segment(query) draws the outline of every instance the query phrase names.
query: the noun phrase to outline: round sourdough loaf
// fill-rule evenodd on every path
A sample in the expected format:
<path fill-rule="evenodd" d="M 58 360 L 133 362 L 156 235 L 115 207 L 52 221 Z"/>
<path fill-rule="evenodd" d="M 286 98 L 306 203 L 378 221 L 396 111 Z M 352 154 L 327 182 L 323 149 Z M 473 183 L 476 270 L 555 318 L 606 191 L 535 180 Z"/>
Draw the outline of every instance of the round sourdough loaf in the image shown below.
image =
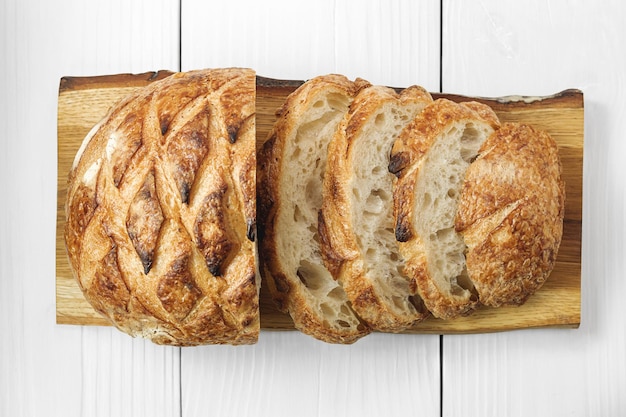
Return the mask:
<path fill-rule="evenodd" d="M 257 342 L 259 330 L 258 283 L 255 253 L 256 206 L 255 199 L 255 74 L 252 70 L 231 68 L 177 73 L 137 91 L 118 103 L 86 137 L 70 171 L 66 204 L 65 242 L 72 270 L 87 300 L 116 327 L 133 336 L 143 336 L 158 344 L 193 345 L 217 343 L 246 344 Z"/>

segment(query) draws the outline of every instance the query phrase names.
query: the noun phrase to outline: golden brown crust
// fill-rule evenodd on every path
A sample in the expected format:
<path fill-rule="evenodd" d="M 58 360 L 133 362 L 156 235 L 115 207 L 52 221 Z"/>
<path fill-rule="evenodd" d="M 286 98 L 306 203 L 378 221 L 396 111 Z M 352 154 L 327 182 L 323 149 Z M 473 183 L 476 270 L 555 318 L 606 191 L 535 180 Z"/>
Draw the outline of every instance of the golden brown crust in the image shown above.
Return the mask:
<path fill-rule="evenodd" d="M 410 114 L 411 120 L 427 103 L 432 102 L 431 95 L 419 86 L 408 87 L 399 94 L 387 87 L 371 86 L 359 92 L 329 145 L 326 173 L 324 178 L 323 199 L 319 222 L 319 230 L 323 261 L 330 272 L 342 285 L 356 313 L 369 325 L 377 331 L 399 332 L 424 319 L 428 313 L 416 309 L 410 301 L 408 291 L 402 295 L 394 286 L 406 284 L 406 277 L 396 276 L 395 271 L 381 271 L 368 264 L 381 259 L 372 259 L 358 243 L 366 239 L 385 239 L 379 235 L 386 232 L 378 229 L 385 222 L 379 218 L 372 220 L 370 226 L 363 224 L 355 210 L 363 210 L 354 199 L 353 188 L 359 180 L 357 172 L 362 165 L 368 166 L 366 170 L 375 169 L 374 162 L 363 160 L 361 151 L 368 155 L 378 151 L 382 155 L 388 155 L 393 143 L 393 137 L 376 137 L 373 144 L 368 141 L 368 135 L 383 135 L 379 133 L 369 133 L 375 129 L 376 117 L 394 120 L 393 112 Z M 397 256 L 397 243 L 393 248 L 384 248 L 379 242 L 375 251 L 388 256 Z M 376 182 L 388 182 L 389 187 L 384 192 L 391 196 L 393 176 L 387 172 L 388 158 L 383 158 L 385 162 L 382 170 L 390 177 L 388 181 L 380 180 Z M 389 142 L 389 148 L 377 150 L 374 145 Z M 361 180 L 365 182 L 375 181 L 370 174 Z M 378 236 L 372 236 L 362 230 L 369 228 L 377 228 L 370 232 Z M 394 225 L 391 211 L 389 217 L 389 226 Z M 407 123 L 398 119 L 394 124 Z M 394 242 L 393 235 L 389 235 L 389 241 Z M 398 301 L 392 302 L 392 298 L 398 297 Z M 389 249 L 393 253 L 384 253 Z"/>
<path fill-rule="evenodd" d="M 153 83 L 121 101 L 86 138 L 69 175 L 65 238 L 72 269 L 87 299 L 118 328 L 134 336 L 142 336 L 161 344 L 192 345 L 215 343 L 243 344 L 256 342 L 259 330 L 258 291 L 255 269 L 254 229 L 256 224 L 255 189 L 255 141 L 254 126 L 255 74 L 251 70 L 235 68 L 178 73 Z"/>
<path fill-rule="evenodd" d="M 295 269 L 286 265 L 285 258 L 287 254 L 281 253 L 277 243 L 281 234 L 296 233 L 288 230 L 279 230 L 278 221 L 282 211 L 293 202 L 284 200 L 281 196 L 284 188 L 291 185 L 284 183 L 286 161 L 285 150 L 289 145 L 288 141 L 293 138 L 305 112 L 313 106 L 313 102 L 323 97 L 330 97 L 334 95 L 342 101 L 351 101 L 360 89 L 369 84 L 362 80 L 350 81 L 344 76 L 331 74 L 314 78 L 306 82 L 288 97 L 281 108 L 276 113 L 278 119 L 258 155 L 258 180 L 259 242 L 260 258 L 264 282 L 279 309 L 290 314 L 297 329 L 320 340 L 333 343 L 352 343 L 370 332 L 364 325 L 339 327 L 327 323 L 325 318 L 313 305 L 305 280 Z"/>
<path fill-rule="evenodd" d="M 542 286 L 553 268 L 562 236 L 565 192 L 561 174 L 562 168 L 556 143 L 549 135 L 530 126 L 508 123 L 485 141 L 477 159 L 468 169 L 455 222 L 456 229 L 463 234 L 469 249 L 466 256 L 468 272 L 477 290 L 482 303 L 491 306 L 507 304 L 519 305 Z"/>
<path fill-rule="evenodd" d="M 411 279 L 411 290 L 422 297 L 426 306 L 436 317 L 448 319 L 469 314 L 478 306 L 478 300 L 471 290 L 459 288 L 453 284 L 451 288 L 440 285 L 432 276 L 431 268 L 429 264 L 427 240 L 430 236 L 423 236 L 416 230 L 416 222 L 419 217 L 415 188 L 421 176 L 427 175 L 422 168 L 429 152 L 438 138 L 446 133 L 453 124 L 461 122 L 466 123 L 479 123 L 496 129 L 499 124 L 497 116 L 488 106 L 476 102 L 456 103 L 446 99 L 438 99 L 424 109 L 414 121 L 407 126 L 396 141 L 392 150 L 389 168 L 398 178 L 394 192 L 394 216 L 396 220 L 395 230 L 396 238 L 399 242 L 400 250 L 405 259 L 405 272 Z"/>

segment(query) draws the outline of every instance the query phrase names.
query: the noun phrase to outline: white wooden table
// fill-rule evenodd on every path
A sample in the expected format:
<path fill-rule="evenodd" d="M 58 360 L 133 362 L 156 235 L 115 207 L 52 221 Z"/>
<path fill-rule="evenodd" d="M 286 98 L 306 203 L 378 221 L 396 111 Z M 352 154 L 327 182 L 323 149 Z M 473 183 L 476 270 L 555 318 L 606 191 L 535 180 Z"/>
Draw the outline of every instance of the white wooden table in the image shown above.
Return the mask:
<path fill-rule="evenodd" d="M 626 4 L 622 2 L 458 0 L 337 1 L 231 0 L 216 2 L 196 0 L 59 0 L 5 0 L 0 3 L 0 299 L 0 416 L 379 416 L 384 415 L 449 416 L 626 416 L 626 278 L 626 165 L 623 161 L 626 150 Z M 481 96 L 552 94 L 566 88 L 579 88 L 585 93 L 585 138 L 583 224 L 582 321 L 579 330 L 545 329 L 470 336 L 406 335 L 372 335 L 351 346 L 329 346 L 295 332 L 264 332 L 258 345 L 238 348 L 214 346 L 184 349 L 157 346 L 142 340 L 134 340 L 110 328 L 56 325 L 55 314 L 56 108 L 59 79 L 63 76 L 85 76 L 166 69 L 174 70 L 245 65 L 270 78 L 303 79 L 330 72 L 363 77 L 374 83 L 402 86 L 418 83 L 430 90 Z"/>

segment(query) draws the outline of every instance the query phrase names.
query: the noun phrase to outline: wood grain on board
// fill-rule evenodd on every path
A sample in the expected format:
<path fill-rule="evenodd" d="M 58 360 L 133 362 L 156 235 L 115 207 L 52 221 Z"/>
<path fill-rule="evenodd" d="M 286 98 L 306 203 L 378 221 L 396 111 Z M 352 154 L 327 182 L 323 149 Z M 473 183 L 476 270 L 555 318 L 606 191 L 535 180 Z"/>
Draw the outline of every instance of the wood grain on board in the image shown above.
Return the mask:
<path fill-rule="evenodd" d="M 544 286 L 521 307 L 481 308 L 470 316 L 447 321 L 436 319 L 427 319 L 406 332 L 444 334 L 489 332 L 539 327 L 576 327 L 580 324 L 581 284 L 582 177 L 584 128 L 583 94 L 577 90 L 567 90 L 548 97 L 526 97 L 480 98 L 446 94 L 433 94 L 434 98 L 445 97 L 455 101 L 477 100 L 490 105 L 503 122 L 513 121 L 529 123 L 550 133 L 558 143 L 566 189 L 566 205 L 563 237 L 555 268 Z M 90 77 L 63 77 L 60 82 L 58 102 L 58 165 L 56 263 L 56 321 L 61 324 L 88 325 L 110 325 L 87 302 L 73 277 L 67 260 L 63 238 L 67 176 L 76 153 L 84 137 L 117 101 L 134 90 L 171 74 L 168 70 L 134 75 L 130 74 Z M 257 143 L 262 144 L 275 119 L 275 113 L 289 94 L 303 82 L 257 77 L 256 117 Z M 262 329 L 291 330 L 294 326 L 289 316 L 278 311 L 262 286 L 260 304 Z"/>

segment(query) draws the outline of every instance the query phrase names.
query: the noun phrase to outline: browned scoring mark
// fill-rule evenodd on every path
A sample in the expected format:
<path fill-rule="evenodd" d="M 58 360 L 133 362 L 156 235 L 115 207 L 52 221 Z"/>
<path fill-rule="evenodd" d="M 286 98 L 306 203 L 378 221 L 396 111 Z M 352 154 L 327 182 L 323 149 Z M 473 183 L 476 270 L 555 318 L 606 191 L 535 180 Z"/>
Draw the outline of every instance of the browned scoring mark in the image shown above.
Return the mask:
<path fill-rule="evenodd" d="M 163 113 L 160 118 L 159 122 L 161 134 L 163 137 L 167 133 L 170 124 L 172 120 L 172 118 L 171 114 L 167 113 Z"/>
<path fill-rule="evenodd" d="M 321 210 L 318 213 L 318 236 L 320 240 L 320 246 L 325 249 L 320 252 L 325 266 L 334 277 L 338 276 L 341 268 L 346 259 L 341 254 L 336 251 L 330 234 L 331 232 L 326 222 L 326 220 Z"/>
<path fill-rule="evenodd" d="M 278 274 L 273 275 L 274 282 L 276 290 L 280 293 L 287 295 L 291 292 L 291 284 L 289 280 L 285 275 L 281 273 L 276 273 Z M 281 298 L 281 299 L 277 300 L 279 303 L 279 309 L 283 310 L 286 306 L 282 303 L 285 303 L 285 300 Z"/>
<path fill-rule="evenodd" d="M 254 89 L 247 91 L 243 85 L 235 90 L 228 89 L 220 95 L 220 102 L 225 120 L 224 121 L 227 127 L 228 138 L 231 144 L 235 143 L 238 137 L 238 133 L 244 122 L 247 117 L 244 113 L 245 109 L 240 108 L 242 100 L 241 95 L 247 94 L 254 95 L 255 93 Z M 254 85 L 250 86 L 254 88 Z"/>
<path fill-rule="evenodd" d="M 160 229 L 164 219 L 162 211 L 157 198 L 154 171 L 151 171 L 129 207 L 126 224 L 129 236 L 141 261 L 144 268 L 144 273 L 148 274 L 152 265 L 154 253 L 156 247 Z"/>
<path fill-rule="evenodd" d="M 173 261 L 164 277 L 159 281 L 157 289 L 157 295 L 164 309 L 175 317 L 179 321 L 185 318 L 195 306 L 202 295 L 202 293 L 195 283 L 188 266 L 188 256 L 183 256 Z"/>
<path fill-rule="evenodd" d="M 177 186 L 183 203 L 188 204 L 191 191 L 195 178 L 198 169 L 209 150 L 209 143 L 208 138 L 209 132 L 209 110 L 206 106 L 178 132 L 174 136 L 170 137 L 167 152 L 171 165 Z"/>
<path fill-rule="evenodd" d="M 130 299 L 130 293 L 122 277 L 118 263 L 117 251 L 117 247 L 113 246 L 99 264 L 95 273 L 94 278 L 90 287 L 85 289 L 88 297 L 94 305 L 94 307 L 103 313 L 114 318 L 118 315 L 125 312 Z"/>
<path fill-rule="evenodd" d="M 113 173 L 113 179 L 116 187 L 119 187 L 120 184 L 133 156 L 142 145 L 142 130 L 143 121 L 139 117 L 137 113 L 129 113 L 115 132 L 112 133 L 116 136 L 115 148 L 111 155 L 111 161 Z"/>
<path fill-rule="evenodd" d="M 274 132 L 271 137 L 266 141 L 258 152 L 257 161 L 257 198 L 258 228 L 257 232 L 260 238 L 263 236 L 266 224 L 270 219 L 269 218 L 273 211 L 274 205 L 273 191 L 270 184 L 272 176 L 276 175 L 275 168 L 277 159 L 274 152 L 276 139 L 276 135 Z"/>
<path fill-rule="evenodd" d="M 411 200 L 409 196 L 413 191 L 412 186 L 414 182 L 410 181 L 407 183 L 399 184 L 394 191 L 394 206 L 395 228 L 395 237 L 398 242 L 407 242 L 413 238 L 412 218 L 413 210 L 410 202 Z"/>
<path fill-rule="evenodd" d="M 254 152 L 250 152 L 250 155 L 245 159 L 239 175 L 239 183 L 243 194 L 244 212 L 247 229 L 246 236 L 251 241 L 255 241 L 257 215 L 256 211 L 256 156 Z"/>
<path fill-rule="evenodd" d="M 521 305 L 539 287 L 543 284 L 548 274 L 553 268 L 556 260 L 555 239 L 553 231 L 546 233 L 546 226 L 539 220 L 544 216 L 541 209 L 538 205 L 537 197 L 533 196 L 517 207 L 494 229 L 483 240 L 468 256 L 468 269 L 473 269 L 476 264 L 481 266 L 481 274 L 476 274 L 478 277 L 476 285 L 486 304 L 493 306 L 499 306 L 505 304 Z M 489 291 L 489 286 L 495 290 Z"/>
<path fill-rule="evenodd" d="M 233 144 L 237 141 L 238 135 L 239 130 L 241 126 L 241 124 L 236 124 L 238 125 L 228 125 L 227 130 L 229 138 L 229 143 Z"/>
<path fill-rule="evenodd" d="M 218 303 L 203 298 L 202 308 L 195 309 L 187 318 L 187 331 L 193 335 L 192 341 L 199 341 L 210 340 L 214 343 L 232 343 L 233 339 L 237 334 L 237 330 L 232 327 L 232 325 L 226 322 L 222 308 Z"/>
<path fill-rule="evenodd" d="M 98 205 L 95 196 L 95 190 L 80 183 L 77 188 L 71 200 L 67 211 L 68 215 L 65 231 L 65 238 L 67 249 L 70 255 L 69 257 L 74 271 L 78 271 L 78 259 L 81 245 L 82 237 L 87 227 L 91 221 Z"/>
<path fill-rule="evenodd" d="M 220 189 L 208 195 L 205 199 L 194 224 L 194 234 L 197 246 L 200 250 L 204 257 L 208 268 L 212 275 L 217 276 L 221 276 L 223 270 L 228 263 L 237 245 L 231 239 L 226 231 L 229 227 L 225 217 L 225 209 L 223 206 L 223 200 L 228 186 L 224 184 Z"/>
<path fill-rule="evenodd" d="M 256 238 L 256 226 L 254 222 L 250 220 L 247 220 L 246 226 L 247 224 L 246 236 L 249 241 L 254 242 Z"/>

